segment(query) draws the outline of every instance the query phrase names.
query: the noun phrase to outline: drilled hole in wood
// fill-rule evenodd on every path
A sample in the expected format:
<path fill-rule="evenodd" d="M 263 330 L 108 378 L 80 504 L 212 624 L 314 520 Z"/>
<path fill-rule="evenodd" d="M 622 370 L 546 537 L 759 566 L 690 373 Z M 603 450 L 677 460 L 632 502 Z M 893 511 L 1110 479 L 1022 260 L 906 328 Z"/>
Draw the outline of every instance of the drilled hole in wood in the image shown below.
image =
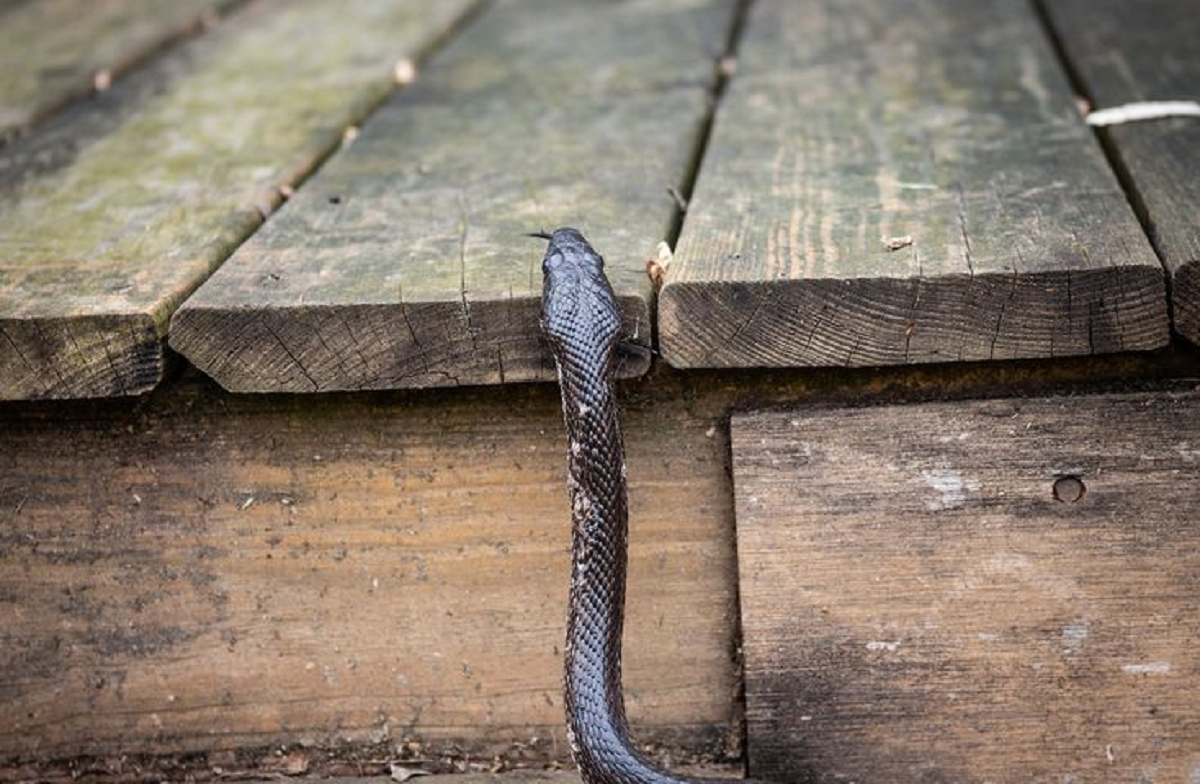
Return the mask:
<path fill-rule="evenodd" d="M 1075 503 L 1082 499 L 1086 491 L 1086 487 L 1082 479 L 1076 476 L 1063 476 L 1055 480 L 1052 491 L 1056 500 L 1065 503 Z"/>

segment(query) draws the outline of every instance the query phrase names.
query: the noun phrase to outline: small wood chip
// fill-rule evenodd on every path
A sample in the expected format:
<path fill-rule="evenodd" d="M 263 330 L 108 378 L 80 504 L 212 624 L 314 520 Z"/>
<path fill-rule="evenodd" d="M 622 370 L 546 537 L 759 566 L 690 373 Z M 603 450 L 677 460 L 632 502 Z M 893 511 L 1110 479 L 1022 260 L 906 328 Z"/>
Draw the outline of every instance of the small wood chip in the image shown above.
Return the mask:
<path fill-rule="evenodd" d="M 394 763 L 389 765 L 389 771 L 391 779 L 397 782 L 404 782 L 414 777 L 419 776 L 429 775 L 431 771 L 415 768 L 409 768 Z"/>
<path fill-rule="evenodd" d="M 402 85 L 406 85 L 415 81 L 417 74 L 417 70 L 415 65 L 410 59 L 402 59 L 396 62 L 394 70 L 394 78 L 396 83 Z"/>
<path fill-rule="evenodd" d="M 667 186 L 667 192 L 675 203 L 678 211 L 686 213 L 688 207 L 688 203 L 678 189 L 673 186 Z"/>
<path fill-rule="evenodd" d="M 914 241 L 912 235 L 904 235 L 902 236 L 888 237 L 881 240 L 884 247 L 887 251 L 891 252 L 912 246 Z"/>
<path fill-rule="evenodd" d="M 660 241 L 657 247 L 655 258 L 647 260 L 646 265 L 646 272 L 656 289 L 660 287 L 666 272 L 671 262 L 673 255 L 671 248 L 665 241 Z"/>

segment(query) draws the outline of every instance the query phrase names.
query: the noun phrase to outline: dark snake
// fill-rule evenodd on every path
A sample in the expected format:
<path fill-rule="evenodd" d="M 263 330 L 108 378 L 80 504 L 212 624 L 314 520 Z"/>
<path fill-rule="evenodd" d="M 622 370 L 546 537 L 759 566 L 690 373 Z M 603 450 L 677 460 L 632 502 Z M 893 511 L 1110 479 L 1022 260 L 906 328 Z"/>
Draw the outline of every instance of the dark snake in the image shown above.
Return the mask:
<path fill-rule="evenodd" d="M 569 446 L 568 488 L 572 513 L 572 563 L 565 657 L 565 704 L 571 752 L 585 784 L 699 784 L 717 781 L 689 779 L 657 768 L 635 749 L 629 738 L 621 683 L 622 636 L 626 580 L 628 516 L 625 456 L 614 390 L 617 346 L 621 335 L 621 314 L 610 284 L 603 272 L 603 259 L 576 229 L 561 228 L 550 234 L 534 234 L 550 241 L 543 262 L 544 283 L 541 326 L 556 361 Z M 758 784 L 744 780 L 732 780 L 721 784 Z"/>

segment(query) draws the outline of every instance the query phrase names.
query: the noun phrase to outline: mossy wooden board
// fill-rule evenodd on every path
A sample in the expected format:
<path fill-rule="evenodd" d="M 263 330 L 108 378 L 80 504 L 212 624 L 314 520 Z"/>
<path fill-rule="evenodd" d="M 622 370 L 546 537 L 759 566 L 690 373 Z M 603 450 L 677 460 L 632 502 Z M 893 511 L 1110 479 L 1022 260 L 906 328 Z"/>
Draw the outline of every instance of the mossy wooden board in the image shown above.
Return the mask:
<path fill-rule="evenodd" d="M 1046 0 L 1045 9 L 1070 64 L 1097 110 L 1143 101 L 1200 100 L 1200 57 L 1196 54 L 1200 34 L 1200 9 L 1193 0 L 1154 0 L 1132 3 L 1109 0 Z M 1200 342 L 1200 117 L 1179 117 L 1107 127 L 1098 131 L 1109 140 L 1151 227 L 1152 238 L 1172 278 L 1173 321 L 1177 332 L 1194 342 Z"/>
<path fill-rule="evenodd" d="M 998 399 L 877 408 L 776 411 L 733 416 L 731 441 L 736 499 L 750 774 L 767 781 L 956 782 L 961 784 L 1087 781 L 1193 781 L 1200 770 L 1200 609 L 1200 493 L 1200 395 L 1190 392 L 1008 400 Z"/>
<path fill-rule="evenodd" d="M 72 99 L 88 93 L 176 39 L 206 24 L 217 23 L 219 13 L 236 4 L 236 0 L 40 0 L 0 8 L 0 141 L 23 130 Z"/>
<path fill-rule="evenodd" d="M 1163 272 L 1086 124 L 1031 7 L 1023 3 L 960 3 L 953 0 L 818 0 L 802 3 L 762 0 L 752 6 L 739 56 L 738 71 L 721 105 L 676 252 L 660 297 L 659 331 L 664 358 L 678 366 L 872 365 L 1067 355 L 1153 348 L 1169 339 Z"/>
<path fill-rule="evenodd" d="M 628 3 L 530 2 L 497 2 L 431 61 L 412 88 L 396 96 L 366 124 L 354 145 L 339 154 L 178 311 L 171 327 L 171 346 L 230 390 L 300 392 L 512 382 L 555 377 L 538 325 L 544 243 L 522 235 L 567 224 L 580 228 L 606 258 L 606 270 L 625 309 L 625 376 L 643 372 L 649 363 L 652 287 L 644 269 L 675 221 L 676 205 L 668 189 L 683 188 L 706 116 L 718 59 L 725 47 L 736 4 L 727 0 L 640 0 Z"/>
<path fill-rule="evenodd" d="M 281 186 L 297 181 L 338 144 L 347 125 L 358 121 L 394 87 L 395 61 L 420 56 L 472 5 L 467 1 L 297 2 L 256 2 L 235 18 L 134 73 L 94 100 L 67 110 L 34 133 L 0 150 L 0 398 L 67 397 L 134 394 L 153 387 L 162 372 L 164 332 L 173 309 L 279 204 Z"/>

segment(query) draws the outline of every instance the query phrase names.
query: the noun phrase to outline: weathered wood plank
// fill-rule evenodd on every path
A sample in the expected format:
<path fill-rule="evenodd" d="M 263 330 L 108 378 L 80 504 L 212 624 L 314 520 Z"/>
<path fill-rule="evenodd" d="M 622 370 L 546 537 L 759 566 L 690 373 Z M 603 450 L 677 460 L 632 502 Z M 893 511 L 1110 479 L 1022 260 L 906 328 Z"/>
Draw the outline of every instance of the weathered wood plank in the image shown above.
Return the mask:
<path fill-rule="evenodd" d="M 751 774 L 782 781 L 1192 781 L 1200 771 L 1200 619 L 1196 598 L 1200 583 L 1200 494 L 1200 395 L 1189 393 L 970 402 L 858 410 L 792 411 L 734 416 L 732 425 Z"/>
<path fill-rule="evenodd" d="M 143 399 L 0 404 L 0 738 L 0 781 L 21 781 L 95 770 L 227 772 L 283 745 L 306 744 L 311 759 L 352 766 L 393 756 L 406 735 L 422 743 L 416 756 L 543 761 L 566 752 L 559 709 L 539 697 L 557 695 L 566 551 L 560 411 L 552 386 L 284 397 L 229 396 L 207 381 L 184 378 Z M 627 667 L 636 737 L 679 757 L 740 749 L 732 488 L 727 421 L 731 407 L 854 400 L 861 403 L 1084 388 L 1194 374 L 1200 350 L 1181 343 L 1172 351 L 1066 359 L 1056 362 L 971 363 L 872 370 L 672 371 L 660 363 L 650 375 L 619 386 L 631 454 L 633 563 Z M 472 664 L 473 680 L 452 672 L 464 659 Z M 335 667 L 336 686 L 323 677 L 326 664 Z"/>
<path fill-rule="evenodd" d="M 112 401 L 83 408 L 26 405 L 0 422 L 0 686 L 0 760 L 240 749 L 302 743 L 319 748 L 390 748 L 415 740 L 435 759 L 451 744 L 475 758 L 511 753 L 520 742 L 535 759 L 566 758 L 560 690 L 570 534 L 560 402 L 552 385 L 368 396 L 270 397 L 228 395 L 207 383 L 173 384 L 142 401 Z M 717 753 L 740 738 L 733 636 L 736 603 L 727 445 L 718 410 L 698 414 L 645 393 L 625 405 L 633 522 L 626 670 L 629 711 L 640 741 L 692 754 Z"/>
<path fill-rule="evenodd" d="M 337 157 L 180 309 L 171 326 L 171 345 L 228 389 L 239 391 L 314 391 L 494 383 L 554 378 L 553 366 L 537 325 L 544 243 L 522 236 L 528 231 L 574 224 L 603 252 L 627 321 L 625 375 L 643 373 L 649 363 L 651 285 L 644 270 L 669 232 L 677 209 L 668 189 L 683 187 L 707 111 L 707 102 L 735 8 L 731 0 L 643 0 L 619 4 L 577 2 L 499 2 L 434 58 L 417 83 L 372 117 L 353 146 Z"/>
<path fill-rule="evenodd" d="M 1200 38 L 1200 18 L 1195 3 L 1188 0 L 1150 0 L 1146 2 L 1051 0 L 1043 4 L 1069 60 L 1097 110 L 1142 101 L 1200 99 L 1200 63 L 1196 55 L 1196 43 Z M 1200 122 L 1194 117 L 1106 127 L 1100 131 L 1113 145 L 1152 227 L 1152 239 L 1171 276 L 1174 325 L 1179 334 L 1200 343 Z"/>
<path fill-rule="evenodd" d="M 1021 3 L 959 3 L 952 0 L 816 0 L 800 3 L 764 0 L 753 5 L 739 56 L 738 72 L 721 106 L 676 253 L 660 298 L 659 331 L 664 357 L 676 366 L 868 365 L 1071 355 L 1150 348 L 1165 343 L 1168 331 L 1162 270 L 1090 132 L 1082 122 L 1064 77 L 1031 10 Z"/>
<path fill-rule="evenodd" d="M 360 120 L 393 86 L 396 59 L 418 56 L 470 6 L 469 0 L 333 4 L 302 0 L 254 3 L 231 23 L 189 42 L 131 75 L 94 101 L 63 112 L 35 133 L 0 150 L 0 398 L 69 397 L 136 394 L 154 386 L 162 371 L 164 333 L 172 311 L 280 201 L 280 187 L 298 180 L 338 143 L 347 124 Z"/>
<path fill-rule="evenodd" d="M 0 8 L 0 141 L 22 131 L 71 100 L 96 89 L 106 89 L 112 79 L 166 45 L 205 24 L 216 23 L 219 14 L 239 0 L 181 0 L 172 3 L 159 0 L 42 0 Z"/>

